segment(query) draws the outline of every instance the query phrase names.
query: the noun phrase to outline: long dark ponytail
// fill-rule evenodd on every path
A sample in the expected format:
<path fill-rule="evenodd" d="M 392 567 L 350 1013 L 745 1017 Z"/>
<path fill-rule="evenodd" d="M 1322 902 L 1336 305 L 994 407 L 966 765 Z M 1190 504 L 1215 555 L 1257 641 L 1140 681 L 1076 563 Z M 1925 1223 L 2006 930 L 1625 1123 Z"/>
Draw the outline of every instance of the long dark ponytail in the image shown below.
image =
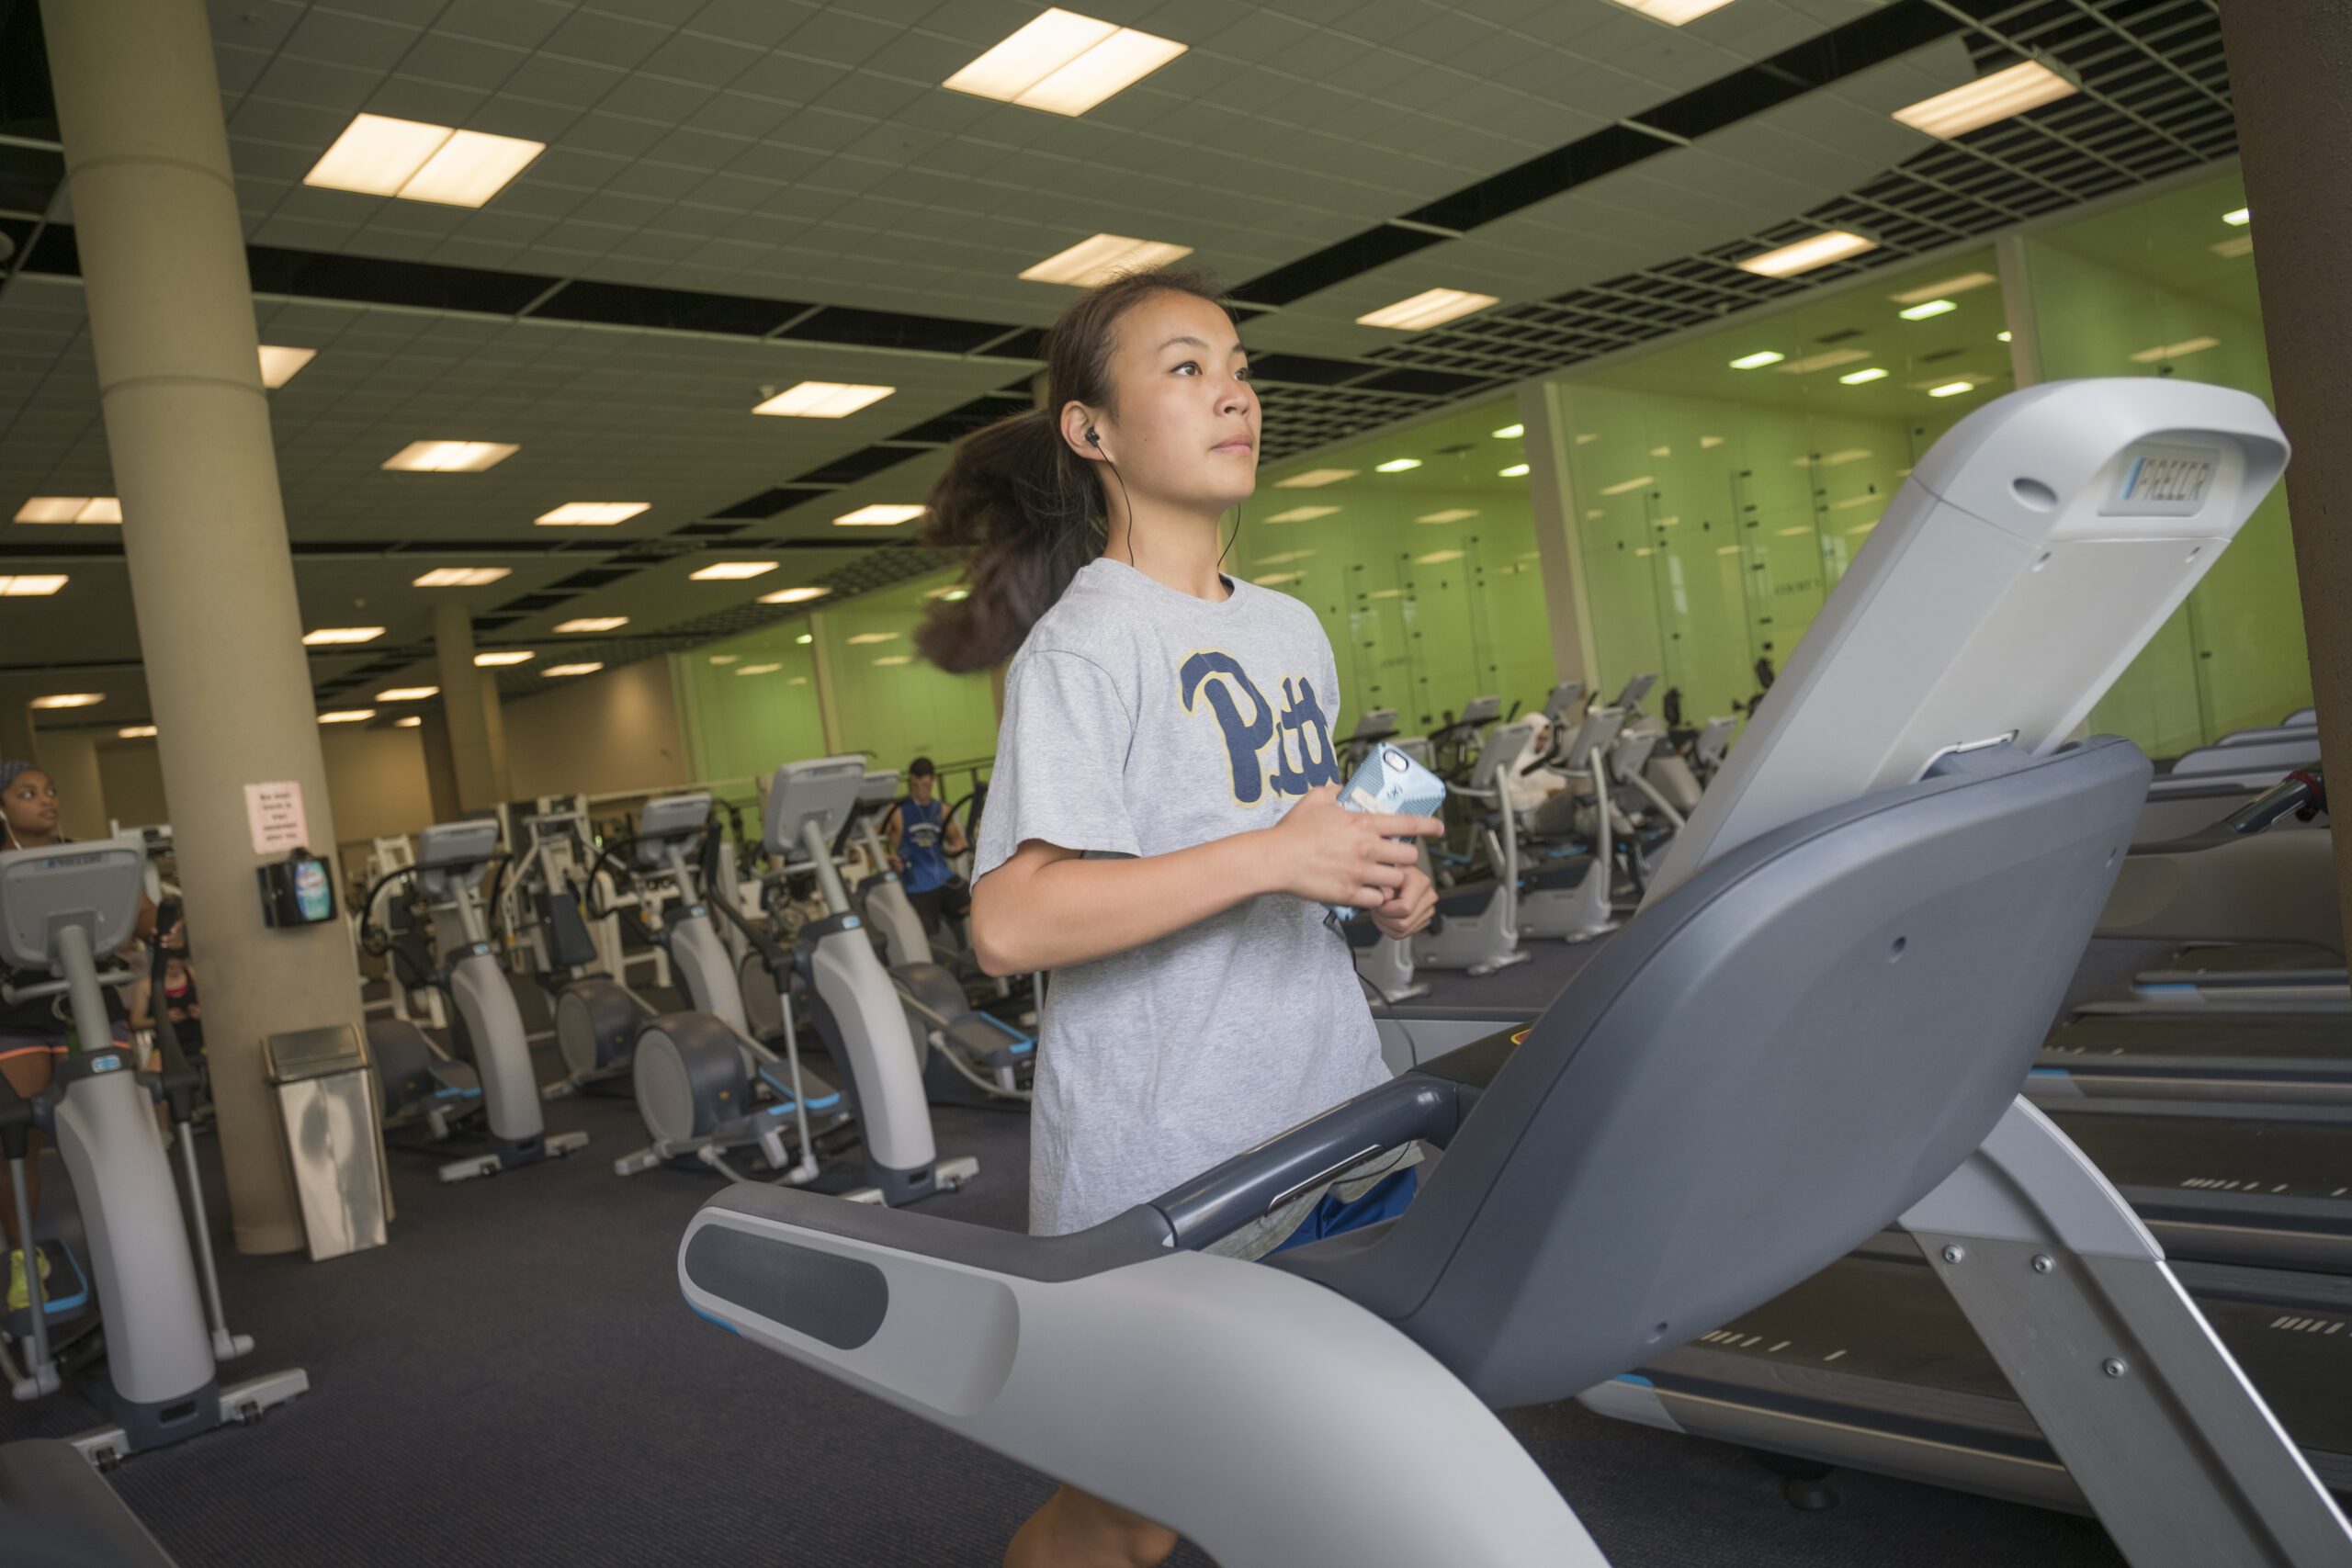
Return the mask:
<path fill-rule="evenodd" d="M 963 439 L 928 499 L 927 542 L 968 553 L 967 596 L 935 604 L 916 634 L 917 648 L 935 665 L 954 674 L 988 669 L 1010 658 L 1080 570 L 1101 554 L 1108 524 L 1094 464 L 1071 451 L 1059 432 L 1060 411 L 1074 400 L 1097 408 L 1114 407 L 1112 368 L 1117 324 L 1134 308 L 1159 293 L 1184 293 L 1224 306 L 1219 291 L 1207 275 L 1189 270 L 1155 269 L 1123 275 L 1093 288 L 1065 311 L 1046 340 L 1047 395 L 1042 407 L 996 423 Z"/>

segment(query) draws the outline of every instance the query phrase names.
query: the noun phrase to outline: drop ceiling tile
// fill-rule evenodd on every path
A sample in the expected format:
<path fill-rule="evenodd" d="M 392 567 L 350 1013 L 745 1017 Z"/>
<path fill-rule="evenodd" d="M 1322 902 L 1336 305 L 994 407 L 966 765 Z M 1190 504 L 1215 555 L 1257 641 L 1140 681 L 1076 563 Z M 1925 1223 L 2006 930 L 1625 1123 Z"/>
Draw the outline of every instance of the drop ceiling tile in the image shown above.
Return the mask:
<path fill-rule="evenodd" d="M 575 10 L 538 46 L 544 53 L 624 69 L 636 68 L 673 33 L 673 27 L 594 11 Z"/>
<path fill-rule="evenodd" d="M 779 42 L 801 19 L 805 6 L 771 0 L 713 0 L 695 12 L 685 25 L 690 30 L 738 44 L 763 50 Z"/>
<path fill-rule="evenodd" d="M 793 54 L 842 67 L 854 67 L 865 63 L 903 38 L 904 22 L 873 14 L 881 5 L 862 5 L 857 10 L 828 9 L 809 15 L 786 39 L 783 47 Z"/>
<path fill-rule="evenodd" d="M 272 57 L 267 51 L 241 48 L 225 43 L 215 46 L 216 69 L 227 109 L 232 113 L 238 101 L 265 71 Z"/>
<path fill-rule="evenodd" d="M 436 124 L 475 129 L 474 118 L 490 98 L 480 89 L 453 86 L 395 75 L 388 79 L 366 100 L 367 112 Z"/>
<path fill-rule="evenodd" d="M 423 29 L 417 26 L 314 6 L 279 44 L 280 52 L 300 59 L 380 72 L 391 69 Z"/>
<path fill-rule="evenodd" d="M 355 112 L 361 108 L 383 79 L 379 72 L 298 60 L 280 54 L 256 82 L 249 96 L 266 97 L 283 102 Z"/>
<path fill-rule="evenodd" d="M 458 86 L 486 90 L 496 89 L 529 55 L 528 51 L 515 46 L 496 44 L 436 30 L 424 33 L 408 51 L 398 68 L 402 75 Z"/>
<path fill-rule="evenodd" d="M 582 110 L 593 107 L 625 75 L 621 69 L 539 52 L 519 66 L 502 86 L 502 94 Z"/>

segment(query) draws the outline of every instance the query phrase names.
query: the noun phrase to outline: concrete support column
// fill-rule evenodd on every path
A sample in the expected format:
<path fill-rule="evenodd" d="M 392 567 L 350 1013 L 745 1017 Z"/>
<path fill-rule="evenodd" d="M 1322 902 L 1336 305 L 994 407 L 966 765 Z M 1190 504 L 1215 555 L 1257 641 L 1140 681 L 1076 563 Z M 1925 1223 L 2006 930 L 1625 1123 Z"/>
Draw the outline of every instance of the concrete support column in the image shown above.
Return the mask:
<path fill-rule="evenodd" d="M 825 611 L 812 612 L 809 621 L 814 686 L 818 697 L 821 737 L 828 755 L 842 755 L 845 750 L 839 703 L 834 688 L 834 670 Z"/>
<path fill-rule="evenodd" d="M 2339 778 L 2352 777 L 2352 456 L 2342 437 L 2352 419 L 2352 375 L 2344 365 L 2343 345 L 2352 339 L 2352 304 L 2339 270 L 2352 248 L 2352 100 L 2344 88 L 2352 76 L 2352 0 L 2230 0 L 2220 8 L 2234 100 L 2276 412 L 2295 449 L 2286 484 L 2324 761 Z M 2352 934 L 2352 835 L 2336 835 L 2333 845 L 2345 930 Z"/>
<path fill-rule="evenodd" d="M 60 830 L 69 839 L 86 840 L 107 837 L 108 823 L 97 752 L 100 731 L 87 728 L 36 730 L 33 757 L 59 792 Z"/>
<path fill-rule="evenodd" d="M 446 720 L 440 708 L 429 705 L 421 711 L 420 739 L 423 747 L 432 818 L 435 822 L 452 821 L 462 815 Z"/>
<path fill-rule="evenodd" d="M 512 799 L 512 786 L 503 720 L 503 710 L 496 670 L 484 669 L 475 671 L 482 705 L 492 782 L 498 801 L 504 802 Z"/>
<path fill-rule="evenodd" d="M 202 0 L 43 0 L 42 7 L 107 441 L 125 519 L 122 533 L 174 821 L 191 940 L 205 979 L 206 1028 L 235 1244 L 248 1253 L 294 1250 L 303 1233 L 263 1074 L 263 1037 L 300 1028 L 362 1024 L 357 976 L 348 930 L 340 922 L 277 931 L 263 926 L 245 785 L 289 782 L 302 793 L 311 849 L 333 856 L 334 831 L 257 352 L 255 325 L 207 9 Z"/>
<path fill-rule="evenodd" d="M 1569 460 L 1574 437 L 1567 427 L 1563 389 L 1554 382 L 1539 382 L 1521 388 L 1517 400 L 1529 469 L 1528 488 L 1544 589 L 1555 682 L 1582 681 L 1594 699 L 1607 700 L 1598 687 L 1601 682 L 1582 558 L 1579 522 Z M 1632 671 L 1616 671 L 1613 678 L 1623 681 Z"/>
<path fill-rule="evenodd" d="M 474 648 L 469 612 L 460 602 L 446 599 L 435 606 L 434 625 L 442 706 L 461 809 L 485 809 L 503 802 L 493 758 L 488 718 L 481 692 L 480 671 L 474 664 Z"/>

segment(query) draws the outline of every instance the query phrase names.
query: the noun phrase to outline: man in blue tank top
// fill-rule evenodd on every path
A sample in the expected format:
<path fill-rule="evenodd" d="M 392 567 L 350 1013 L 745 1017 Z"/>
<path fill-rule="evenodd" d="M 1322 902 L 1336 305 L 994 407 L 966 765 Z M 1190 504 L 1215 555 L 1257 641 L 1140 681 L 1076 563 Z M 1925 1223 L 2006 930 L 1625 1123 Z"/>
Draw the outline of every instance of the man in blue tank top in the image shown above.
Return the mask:
<path fill-rule="evenodd" d="M 935 797 L 937 779 L 934 764 L 929 757 L 918 756 L 907 766 L 908 795 L 894 807 L 883 828 L 903 888 L 929 934 L 940 934 L 946 920 L 960 918 L 969 904 L 962 878 L 956 874 L 948 856 L 964 852 L 967 847 L 960 825 L 947 819 L 944 804 Z"/>

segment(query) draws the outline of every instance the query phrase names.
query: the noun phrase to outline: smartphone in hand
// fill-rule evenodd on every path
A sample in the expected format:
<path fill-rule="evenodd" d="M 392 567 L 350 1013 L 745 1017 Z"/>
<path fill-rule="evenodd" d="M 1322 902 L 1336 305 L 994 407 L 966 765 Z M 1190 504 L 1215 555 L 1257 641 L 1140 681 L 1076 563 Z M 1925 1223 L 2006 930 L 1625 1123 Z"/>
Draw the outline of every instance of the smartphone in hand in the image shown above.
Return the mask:
<path fill-rule="evenodd" d="M 1344 809 L 1374 813 L 1435 816 L 1448 793 L 1445 783 L 1396 746 L 1384 741 L 1374 746 L 1340 794 L 1339 803 Z M 1331 906 L 1332 911 L 1340 921 L 1352 919 L 1359 911 L 1351 906 Z"/>

